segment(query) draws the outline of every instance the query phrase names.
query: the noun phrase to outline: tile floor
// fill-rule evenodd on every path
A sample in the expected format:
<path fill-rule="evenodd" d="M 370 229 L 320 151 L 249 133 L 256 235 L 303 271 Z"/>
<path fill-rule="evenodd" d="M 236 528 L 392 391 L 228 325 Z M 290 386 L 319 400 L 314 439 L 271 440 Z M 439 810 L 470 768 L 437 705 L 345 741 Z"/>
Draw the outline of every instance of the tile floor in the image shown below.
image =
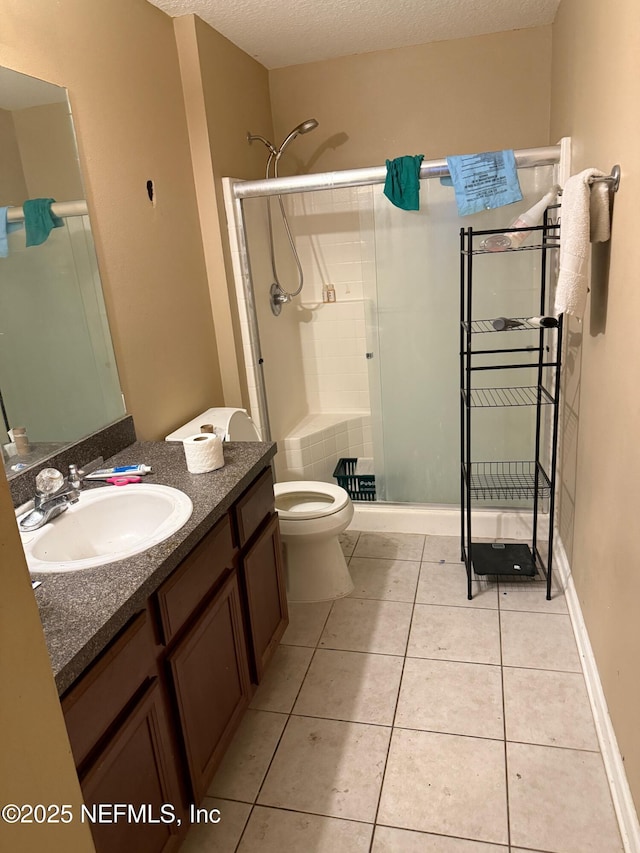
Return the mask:
<path fill-rule="evenodd" d="M 472 853 L 618 853 L 622 848 L 564 595 L 557 590 L 549 603 L 540 580 L 495 584 L 477 580 L 472 601 L 466 599 L 466 578 L 456 537 L 348 532 L 341 538 L 355 585 L 352 596 L 333 602 L 290 606 L 290 624 L 271 665 L 212 784 L 204 805 L 221 811 L 219 824 L 193 826 L 180 853 Z"/>

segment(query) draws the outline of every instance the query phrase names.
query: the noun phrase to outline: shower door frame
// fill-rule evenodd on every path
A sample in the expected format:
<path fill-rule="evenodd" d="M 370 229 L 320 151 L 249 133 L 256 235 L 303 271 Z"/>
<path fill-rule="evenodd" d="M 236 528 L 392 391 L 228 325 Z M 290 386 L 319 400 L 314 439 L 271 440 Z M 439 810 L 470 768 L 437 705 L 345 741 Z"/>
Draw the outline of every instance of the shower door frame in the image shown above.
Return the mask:
<path fill-rule="evenodd" d="M 246 226 L 243 205 L 245 199 L 363 186 L 374 186 L 385 182 L 387 173 L 386 166 L 248 181 L 231 179 L 229 184 L 233 200 L 235 222 L 238 227 L 236 236 L 249 335 L 249 346 L 253 363 L 251 367 L 255 377 L 257 397 L 258 413 L 251 413 L 259 423 L 262 438 L 266 441 L 272 440 L 268 410 L 268 406 L 254 290 L 248 249 Z M 521 149 L 514 152 L 517 168 L 534 168 L 540 166 L 562 164 L 566 150 L 565 139 L 560 144 L 544 147 Z M 440 178 L 450 175 L 446 159 L 422 161 L 419 179 Z"/>

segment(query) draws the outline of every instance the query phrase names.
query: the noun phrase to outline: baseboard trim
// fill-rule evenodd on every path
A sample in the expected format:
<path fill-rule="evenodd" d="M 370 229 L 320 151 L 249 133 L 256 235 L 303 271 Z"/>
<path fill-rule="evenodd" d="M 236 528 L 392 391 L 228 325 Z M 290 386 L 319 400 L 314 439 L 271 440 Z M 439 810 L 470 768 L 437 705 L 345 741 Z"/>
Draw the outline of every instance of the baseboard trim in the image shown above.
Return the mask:
<path fill-rule="evenodd" d="M 573 579 L 567 555 L 557 531 L 554 542 L 554 558 L 557 575 L 564 589 L 568 608 L 581 660 L 603 760 L 621 835 L 625 853 L 640 853 L 640 826 L 607 704 Z"/>

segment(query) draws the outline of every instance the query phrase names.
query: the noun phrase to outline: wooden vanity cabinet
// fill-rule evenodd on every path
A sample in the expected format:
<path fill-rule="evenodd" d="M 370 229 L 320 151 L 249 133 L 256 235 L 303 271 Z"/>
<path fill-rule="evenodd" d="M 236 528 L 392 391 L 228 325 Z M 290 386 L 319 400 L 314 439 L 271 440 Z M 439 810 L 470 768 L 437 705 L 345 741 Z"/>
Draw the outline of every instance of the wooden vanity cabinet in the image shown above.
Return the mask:
<path fill-rule="evenodd" d="M 126 819 L 92 824 L 97 853 L 172 853 L 187 830 L 187 803 L 199 805 L 288 622 L 280 539 L 274 503 L 271 469 L 267 467 L 150 598 L 144 611 L 137 615 L 62 698 L 62 707 L 86 805 L 121 803 L 147 807 L 149 819 L 139 822 Z M 161 814 L 162 804 L 174 810 Z"/>
<path fill-rule="evenodd" d="M 134 617 L 91 668 L 63 697 L 62 706 L 70 742 L 76 765 L 97 853 L 169 853 L 178 847 L 182 824 L 186 816 L 186 802 L 181 781 L 182 773 L 166 702 L 156 667 L 156 648 L 149 616 L 146 611 Z M 162 821 L 161 806 L 168 803 L 173 805 L 173 818 Z M 114 804 L 122 804 L 132 811 L 115 813 Z M 91 811 L 99 807 L 104 810 L 98 814 Z"/>

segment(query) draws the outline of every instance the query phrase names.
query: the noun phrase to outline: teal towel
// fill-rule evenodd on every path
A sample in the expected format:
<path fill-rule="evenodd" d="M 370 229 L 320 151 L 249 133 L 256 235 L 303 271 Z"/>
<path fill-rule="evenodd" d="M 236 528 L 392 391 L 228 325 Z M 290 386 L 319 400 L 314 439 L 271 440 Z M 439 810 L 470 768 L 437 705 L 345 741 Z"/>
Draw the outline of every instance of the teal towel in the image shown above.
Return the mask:
<path fill-rule="evenodd" d="M 0 258 L 4 258 L 8 257 L 8 244 L 7 235 L 10 233 L 23 227 L 21 222 L 15 222 L 9 223 L 7 219 L 8 207 L 6 206 L 0 208 Z"/>
<path fill-rule="evenodd" d="M 26 247 L 36 246 L 45 242 L 53 228 L 61 227 L 65 224 L 62 219 L 52 214 L 50 205 L 55 202 L 55 199 L 38 198 L 25 201 L 23 205 L 24 219 L 26 231 Z"/>
<path fill-rule="evenodd" d="M 405 156 L 391 160 L 386 160 L 387 174 L 384 187 L 384 195 L 396 206 L 405 210 L 419 210 L 419 176 L 420 168 L 424 155 L 415 155 L 413 156 Z"/>
<path fill-rule="evenodd" d="M 522 194 L 518 179 L 514 152 L 509 150 L 446 157 L 453 184 L 459 216 L 469 215 L 487 209 L 491 209 L 522 200 Z"/>

